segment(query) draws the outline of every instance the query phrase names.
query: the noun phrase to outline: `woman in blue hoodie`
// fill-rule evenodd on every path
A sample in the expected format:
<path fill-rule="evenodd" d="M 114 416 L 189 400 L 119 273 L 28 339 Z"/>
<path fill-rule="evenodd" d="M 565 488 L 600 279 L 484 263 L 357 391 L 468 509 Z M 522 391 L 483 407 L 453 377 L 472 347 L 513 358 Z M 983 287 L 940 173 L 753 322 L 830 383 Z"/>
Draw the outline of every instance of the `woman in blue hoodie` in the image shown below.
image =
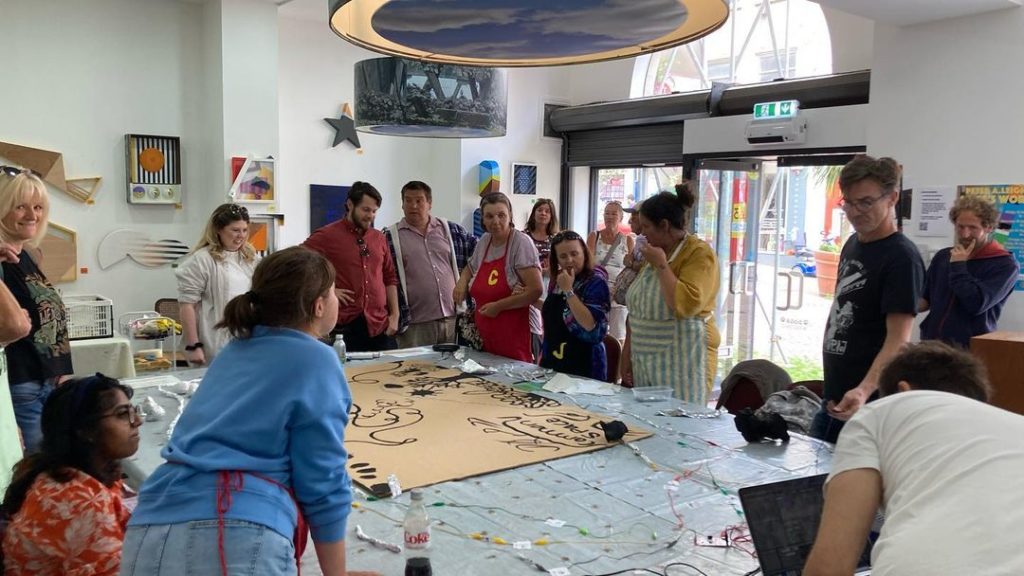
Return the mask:
<path fill-rule="evenodd" d="M 145 481 L 124 541 L 121 575 L 150 575 L 209 574 L 267 576 L 296 574 L 308 526 L 324 575 L 346 575 L 344 542 L 352 495 L 343 440 L 352 398 L 340 363 L 332 349 L 316 339 L 334 328 L 339 307 L 334 290 L 335 269 L 323 256 L 298 246 L 269 255 L 255 269 L 251 290 L 229 301 L 220 326 L 227 328 L 235 339 L 214 360 L 179 421 L 162 455 L 167 460 Z"/>
<path fill-rule="evenodd" d="M 927 272 L 922 300 L 918 312 L 930 311 L 921 324 L 921 340 L 936 339 L 965 348 L 969 347 L 971 337 L 995 331 L 998 318 L 1018 279 L 1019 267 L 1013 255 L 991 237 L 1000 213 L 991 201 L 974 196 L 962 196 L 956 202 L 948 214 L 956 229 L 956 245 L 938 251 L 933 258 Z"/>

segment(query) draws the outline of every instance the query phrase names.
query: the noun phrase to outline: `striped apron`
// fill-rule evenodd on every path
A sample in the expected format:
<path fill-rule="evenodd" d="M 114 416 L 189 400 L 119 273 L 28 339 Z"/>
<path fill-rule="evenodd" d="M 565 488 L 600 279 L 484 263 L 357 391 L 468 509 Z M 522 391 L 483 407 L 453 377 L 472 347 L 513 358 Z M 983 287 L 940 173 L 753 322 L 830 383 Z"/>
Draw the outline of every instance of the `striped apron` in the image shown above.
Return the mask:
<path fill-rule="evenodd" d="M 627 292 L 627 301 L 631 334 L 631 355 L 633 375 L 635 386 L 669 386 L 674 389 L 676 398 L 700 405 L 706 405 L 708 392 L 706 375 L 707 365 L 707 330 L 704 317 L 677 318 L 673 310 L 665 303 L 656 269 L 648 263 L 642 270 Z M 682 241 L 667 261 L 672 262 L 683 245 Z"/>

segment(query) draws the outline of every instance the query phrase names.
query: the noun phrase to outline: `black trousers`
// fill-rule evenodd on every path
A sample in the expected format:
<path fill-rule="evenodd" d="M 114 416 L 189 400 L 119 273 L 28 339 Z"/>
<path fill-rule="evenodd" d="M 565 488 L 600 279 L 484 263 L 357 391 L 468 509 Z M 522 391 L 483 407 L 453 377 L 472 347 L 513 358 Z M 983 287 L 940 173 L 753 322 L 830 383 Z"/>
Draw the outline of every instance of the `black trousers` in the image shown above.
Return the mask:
<path fill-rule="evenodd" d="M 336 326 L 329 335 L 329 342 L 333 343 L 335 336 L 339 333 L 343 335 L 347 352 L 364 352 L 383 351 L 397 349 L 397 343 L 394 337 L 387 336 L 385 331 L 376 336 L 369 335 L 365 316 L 360 316 L 346 324 Z"/>

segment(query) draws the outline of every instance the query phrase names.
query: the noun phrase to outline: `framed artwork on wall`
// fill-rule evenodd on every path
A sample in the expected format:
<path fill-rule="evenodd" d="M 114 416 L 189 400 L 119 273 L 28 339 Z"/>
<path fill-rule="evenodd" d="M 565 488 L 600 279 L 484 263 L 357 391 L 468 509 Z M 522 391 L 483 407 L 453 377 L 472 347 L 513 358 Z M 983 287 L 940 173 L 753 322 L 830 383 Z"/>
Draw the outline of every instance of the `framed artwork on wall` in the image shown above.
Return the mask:
<path fill-rule="evenodd" d="M 512 168 L 512 194 L 533 195 L 537 194 L 537 165 L 533 163 L 517 162 L 513 162 L 511 166 Z"/>
<path fill-rule="evenodd" d="M 310 184 L 310 233 L 321 227 L 344 217 L 346 213 L 346 202 L 350 186 Z"/>
<path fill-rule="evenodd" d="M 274 158 L 254 158 L 250 156 L 245 158 L 237 157 L 232 158 L 231 165 L 233 180 L 229 194 L 233 201 L 243 203 L 273 203 L 275 199 L 274 176 Z"/>
<path fill-rule="evenodd" d="M 265 257 L 277 250 L 277 228 L 281 219 L 280 215 L 260 214 L 250 214 L 249 241 L 260 256 Z"/>

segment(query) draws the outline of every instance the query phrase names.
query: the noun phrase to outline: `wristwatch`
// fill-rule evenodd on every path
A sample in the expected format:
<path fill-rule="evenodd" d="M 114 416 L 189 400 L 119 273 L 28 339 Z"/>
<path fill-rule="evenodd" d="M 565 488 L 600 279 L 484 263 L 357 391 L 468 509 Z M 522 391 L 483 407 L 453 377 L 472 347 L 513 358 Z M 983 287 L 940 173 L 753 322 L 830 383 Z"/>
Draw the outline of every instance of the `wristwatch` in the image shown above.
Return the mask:
<path fill-rule="evenodd" d="M 575 292 L 571 289 L 570 290 L 564 291 L 562 293 L 565 299 L 567 300 L 571 297 L 575 296 Z"/>
<path fill-rule="evenodd" d="M 204 346 L 202 342 L 196 342 L 195 344 L 191 345 L 187 345 L 184 347 L 185 351 L 193 351 L 195 350 L 204 348 Z"/>

